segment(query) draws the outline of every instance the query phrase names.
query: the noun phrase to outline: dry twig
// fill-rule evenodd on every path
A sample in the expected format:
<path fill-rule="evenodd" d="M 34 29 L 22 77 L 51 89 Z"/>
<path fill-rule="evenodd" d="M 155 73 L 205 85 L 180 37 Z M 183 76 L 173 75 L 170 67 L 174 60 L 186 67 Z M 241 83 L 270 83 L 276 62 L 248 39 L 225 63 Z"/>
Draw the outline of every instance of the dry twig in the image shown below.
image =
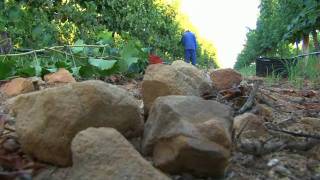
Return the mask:
<path fill-rule="evenodd" d="M 238 112 L 238 114 L 241 114 L 248 110 L 248 109 L 252 107 L 253 103 L 254 103 L 255 97 L 259 89 L 259 87 L 261 83 L 260 81 L 256 81 L 254 84 L 253 88 L 249 96 L 249 97 L 246 102 L 241 108 Z"/>
<path fill-rule="evenodd" d="M 282 129 L 271 123 L 265 123 L 265 127 L 269 130 L 270 130 L 283 133 L 291 135 L 296 137 L 300 137 L 311 138 L 320 140 L 320 135 L 315 135 L 302 133 L 298 132 L 294 132 L 283 129 Z"/>

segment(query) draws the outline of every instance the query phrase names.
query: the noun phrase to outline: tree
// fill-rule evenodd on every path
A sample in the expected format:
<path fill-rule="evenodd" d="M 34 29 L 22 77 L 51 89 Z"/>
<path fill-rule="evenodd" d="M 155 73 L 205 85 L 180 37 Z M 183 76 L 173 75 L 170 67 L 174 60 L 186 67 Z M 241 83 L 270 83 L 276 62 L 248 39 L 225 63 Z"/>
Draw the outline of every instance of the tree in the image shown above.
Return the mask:
<path fill-rule="evenodd" d="M 288 32 L 282 37 L 286 40 L 289 40 L 289 42 L 293 43 L 302 39 L 303 43 L 303 52 L 308 54 L 309 50 L 309 38 L 310 32 L 312 35 L 315 49 L 318 50 L 320 49 L 319 46 L 317 34 L 317 30 L 319 30 L 320 24 L 320 15 L 319 17 L 320 9 L 320 2 L 316 0 L 305 0 L 300 4 L 302 5 L 301 10 L 297 16 L 297 17 L 293 19 L 288 27 Z"/>
<path fill-rule="evenodd" d="M 257 57 L 262 56 L 288 57 L 293 55 L 293 49 L 291 43 L 299 42 L 304 39 L 304 43 L 305 51 L 309 45 L 308 46 L 309 39 L 309 35 L 311 31 L 307 31 L 307 33 L 301 33 L 308 29 L 304 26 L 302 32 L 300 28 L 293 28 L 297 26 L 294 24 L 305 24 L 299 21 L 300 18 L 296 19 L 306 10 L 306 1 L 302 0 L 261 0 L 260 7 L 260 15 L 257 21 L 257 27 L 254 31 L 254 33 L 249 32 L 246 45 L 243 50 L 238 57 L 235 67 L 240 68 L 254 62 Z M 315 4 L 311 5 L 307 5 L 314 8 Z"/>
<path fill-rule="evenodd" d="M 0 31 L 9 33 L 15 47 L 38 48 L 55 45 L 72 44 L 77 40 L 81 39 L 88 43 L 95 44 L 97 40 L 98 33 L 106 29 L 113 32 L 113 35 L 119 34 L 123 37 L 132 37 L 140 40 L 143 46 L 156 48 L 165 59 L 170 60 L 183 57 L 183 50 L 179 47 L 179 43 L 182 33 L 186 27 L 192 27 L 189 20 L 180 21 L 182 16 L 178 0 L 173 0 L 171 3 L 166 0 L 105 0 L 95 1 L 91 0 L 87 1 L 83 0 L 50 0 L 28 1 L 8 0 L 0 5 L 4 8 L 0 8 Z M 206 41 L 201 38 L 199 54 L 200 60 L 209 55 L 209 59 L 215 60 L 214 64 L 217 66 L 216 51 L 212 44 Z"/>

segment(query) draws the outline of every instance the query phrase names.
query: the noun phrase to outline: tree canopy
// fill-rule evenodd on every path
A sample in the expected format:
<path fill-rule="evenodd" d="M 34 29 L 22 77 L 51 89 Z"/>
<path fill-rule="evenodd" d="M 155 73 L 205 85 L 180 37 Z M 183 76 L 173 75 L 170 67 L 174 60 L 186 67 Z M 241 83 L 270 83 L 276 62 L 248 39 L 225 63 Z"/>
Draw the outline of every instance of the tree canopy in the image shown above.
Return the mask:
<path fill-rule="evenodd" d="M 123 37 L 128 36 L 138 39 L 146 47 L 151 47 L 159 50 L 158 53 L 166 59 L 170 60 L 183 58 L 183 49 L 179 44 L 181 36 L 185 28 L 191 24 L 187 18 L 180 18 L 184 15 L 179 11 L 179 1 L 155 0 L 102 0 L 98 1 L 70 0 L 18 0 L 6 0 L 0 4 L 0 31 L 9 33 L 15 47 L 36 48 L 51 46 L 55 45 L 72 44 L 77 40 L 81 39 L 88 43 L 95 43 L 97 39 L 97 35 L 104 30 L 110 30 L 114 35 L 119 34 Z M 211 43 L 200 38 L 199 63 L 205 65 L 210 60 L 217 67 L 216 51 Z"/>
<path fill-rule="evenodd" d="M 318 42 L 317 36 L 318 35 L 320 16 L 319 17 L 320 3 L 318 0 L 261 0 L 260 7 L 260 14 L 257 23 L 256 29 L 250 30 L 247 34 L 247 42 L 244 47 L 243 51 L 239 55 L 235 67 L 240 68 L 251 64 L 258 56 L 267 56 L 286 57 L 291 56 L 296 52 L 300 50 L 298 45 L 296 50 L 292 44 L 296 43 L 298 44 L 302 39 L 303 43 L 303 52 L 308 52 L 309 46 L 309 35 L 313 33 L 313 41 L 316 47 Z"/>

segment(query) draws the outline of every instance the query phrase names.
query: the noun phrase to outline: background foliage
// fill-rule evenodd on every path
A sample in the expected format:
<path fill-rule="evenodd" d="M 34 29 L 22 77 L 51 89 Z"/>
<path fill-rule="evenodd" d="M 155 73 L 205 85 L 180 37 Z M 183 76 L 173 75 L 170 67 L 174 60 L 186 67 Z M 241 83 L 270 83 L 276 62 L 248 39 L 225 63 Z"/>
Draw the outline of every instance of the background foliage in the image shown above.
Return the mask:
<path fill-rule="evenodd" d="M 110 31 L 113 38 L 113 43 L 115 47 L 122 46 L 121 41 L 128 41 L 128 39 L 135 39 L 141 47 L 150 47 L 156 49 L 157 54 L 167 61 L 183 58 L 183 49 L 180 43 L 181 35 L 185 29 L 190 29 L 191 23 L 180 11 L 179 1 L 155 0 L 101 0 L 97 1 L 79 0 L 6 0 L 0 2 L 0 32 L 8 32 L 15 48 L 23 48 L 34 49 L 52 46 L 72 44 L 81 39 L 87 44 L 96 44 L 100 40 L 99 33 L 106 30 Z M 200 38 L 200 47 L 198 51 L 199 60 L 199 64 L 205 66 L 212 64 L 217 67 L 216 51 L 212 44 Z"/>
<path fill-rule="evenodd" d="M 258 19 L 256 29 L 250 29 L 247 35 L 247 42 L 243 50 L 239 55 L 236 63 L 235 68 L 239 69 L 243 67 L 248 66 L 259 56 L 284 57 L 288 57 L 302 53 L 307 53 L 311 50 L 320 50 L 318 42 L 318 34 L 320 26 L 320 2 L 317 0 L 261 0 L 260 7 L 260 15 Z M 302 49 L 300 44 L 302 40 Z"/>
<path fill-rule="evenodd" d="M 127 75 L 142 73 L 148 64 L 148 49 L 142 47 L 140 41 L 132 38 L 123 38 L 117 34 L 112 38 L 112 32 L 106 31 L 102 31 L 97 34 L 97 38 L 96 45 L 88 45 L 82 40 L 78 40 L 72 45 L 57 46 L 46 48 L 29 51 L 25 53 L 13 54 L 9 55 L 5 54 L 0 56 L 0 79 L 4 79 L 17 76 L 27 77 L 34 76 L 42 76 L 48 73 L 56 72 L 60 68 L 64 68 L 70 71 L 74 76 L 82 79 L 93 78 L 102 78 L 111 74 L 120 73 Z"/>

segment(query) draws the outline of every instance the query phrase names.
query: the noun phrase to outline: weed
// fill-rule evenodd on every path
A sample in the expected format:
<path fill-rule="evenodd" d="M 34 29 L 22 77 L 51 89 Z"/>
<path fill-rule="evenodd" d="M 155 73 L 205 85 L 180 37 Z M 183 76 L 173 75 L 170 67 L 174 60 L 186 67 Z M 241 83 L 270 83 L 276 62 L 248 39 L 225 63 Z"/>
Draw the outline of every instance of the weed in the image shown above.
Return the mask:
<path fill-rule="evenodd" d="M 265 80 L 266 84 L 270 86 L 274 85 L 280 82 L 280 81 L 282 77 L 280 74 L 276 74 L 275 72 L 270 73 L 272 74 L 268 74 Z"/>
<path fill-rule="evenodd" d="M 311 83 L 313 87 L 318 87 L 320 84 L 320 61 L 319 57 L 310 57 L 308 58 L 299 60 L 296 65 L 288 66 L 287 65 L 288 75 L 288 79 L 290 83 L 294 86 L 298 88 L 302 88 L 305 80 L 307 80 Z"/>
<path fill-rule="evenodd" d="M 244 77 L 246 77 L 255 76 L 256 74 L 256 65 L 254 64 L 250 64 L 252 65 L 246 66 L 238 71 L 241 73 Z"/>

